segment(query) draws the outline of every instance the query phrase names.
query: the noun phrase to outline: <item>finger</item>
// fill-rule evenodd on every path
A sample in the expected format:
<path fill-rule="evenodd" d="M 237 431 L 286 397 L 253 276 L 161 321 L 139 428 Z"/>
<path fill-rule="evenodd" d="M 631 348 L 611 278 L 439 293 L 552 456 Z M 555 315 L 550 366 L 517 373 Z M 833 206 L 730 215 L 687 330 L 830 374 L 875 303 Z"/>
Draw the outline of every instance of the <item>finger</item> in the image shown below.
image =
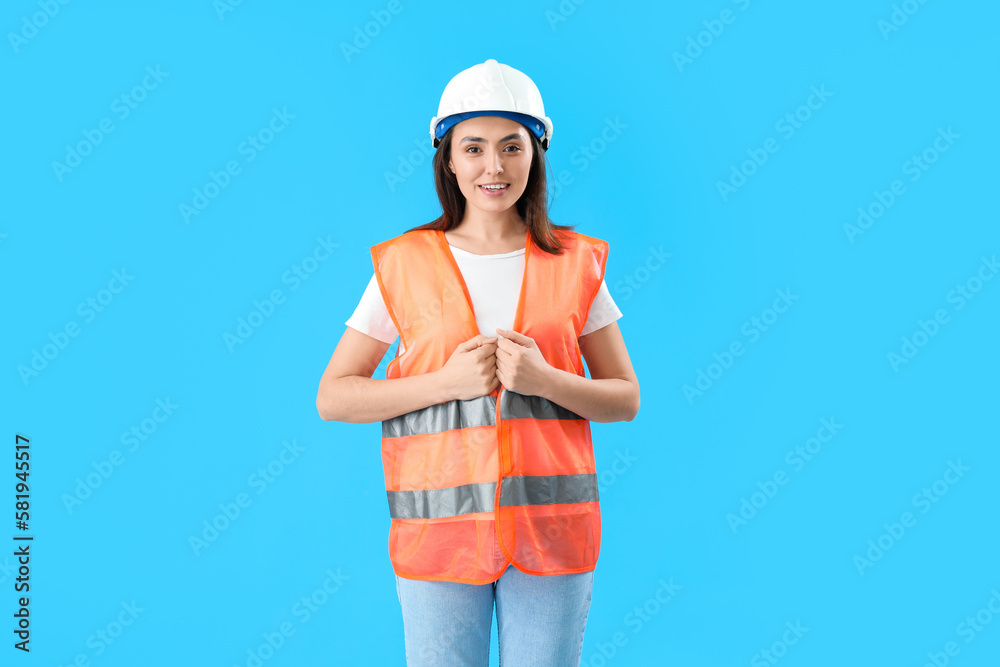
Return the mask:
<path fill-rule="evenodd" d="M 497 342 L 497 345 L 506 345 L 508 346 L 515 345 L 519 347 L 531 347 L 531 339 L 524 335 L 513 331 L 502 329 L 504 333 Z"/>
<path fill-rule="evenodd" d="M 530 338 L 516 331 L 497 328 L 497 332 L 504 338 L 520 344 L 525 344 L 529 342 Z"/>

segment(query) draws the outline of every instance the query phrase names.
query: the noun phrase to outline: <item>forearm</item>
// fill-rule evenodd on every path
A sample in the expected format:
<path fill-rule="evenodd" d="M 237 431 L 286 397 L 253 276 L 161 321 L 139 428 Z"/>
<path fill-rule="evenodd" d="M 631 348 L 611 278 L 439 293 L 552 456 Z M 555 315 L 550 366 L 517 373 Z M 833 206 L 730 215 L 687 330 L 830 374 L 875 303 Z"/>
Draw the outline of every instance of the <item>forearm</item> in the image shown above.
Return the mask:
<path fill-rule="evenodd" d="M 367 423 L 378 422 L 449 400 L 446 388 L 441 383 L 436 372 L 391 379 L 377 379 L 360 376 L 349 376 L 338 378 L 321 386 L 317 401 L 317 408 L 323 420 L 353 423 Z"/>
<path fill-rule="evenodd" d="M 541 396 L 591 421 L 604 423 L 620 421 L 631 421 L 637 413 L 639 405 L 638 387 L 628 380 L 616 378 L 606 378 L 596 379 L 584 377 L 555 368 L 551 368 L 548 381 L 543 388 Z"/>

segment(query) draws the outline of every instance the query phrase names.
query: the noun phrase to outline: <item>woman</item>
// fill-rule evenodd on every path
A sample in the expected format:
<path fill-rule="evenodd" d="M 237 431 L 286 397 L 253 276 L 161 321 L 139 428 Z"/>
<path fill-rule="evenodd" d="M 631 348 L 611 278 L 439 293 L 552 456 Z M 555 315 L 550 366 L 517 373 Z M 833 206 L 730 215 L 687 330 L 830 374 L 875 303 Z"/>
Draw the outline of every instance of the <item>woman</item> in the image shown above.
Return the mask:
<path fill-rule="evenodd" d="M 389 550 L 403 613 L 407 666 L 488 665 L 492 614 L 496 605 L 500 655 L 504 665 L 579 665 L 600 539 L 597 480 L 589 422 L 631 421 L 639 409 L 639 386 L 616 320 L 621 316 L 603 281 L 609 244 L 548 221 L 544 154 L 553 132 L 535 84 L 524 73 L 490 60 L 457 74 L 445 89 L 437 115 L 431 122 L 436 187 L 443 210 L 441 218 L 372 247 L 374 274 L 321 379 L 316 405 L 323 419 L 357 423 L 382 422 L 382 454 L 391 519 Z M 397 335 L 401 342 L 384 381 L 371 376 Z M 581 353 L 592 375 L 585 376 Z"/>

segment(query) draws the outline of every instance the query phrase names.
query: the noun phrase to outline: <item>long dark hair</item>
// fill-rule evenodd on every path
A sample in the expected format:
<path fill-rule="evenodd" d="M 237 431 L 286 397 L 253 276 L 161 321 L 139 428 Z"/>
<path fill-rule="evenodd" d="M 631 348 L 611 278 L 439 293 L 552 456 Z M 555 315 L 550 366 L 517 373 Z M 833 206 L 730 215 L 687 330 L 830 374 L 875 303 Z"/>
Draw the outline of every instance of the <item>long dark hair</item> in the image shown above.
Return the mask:
<path fill-rule="evenodd" d="M 556 232 L 573 230 L 574 226 L 555 224 L 548 216 L 548 203 L 545 152 L 534 133 L 527 131 L 534 150 L 530 167 L 528 181 L 524 192 L 515 205 L 518 213 L 525 221 L 533 243 L 541 249 L 552 254 L 560 255 L 566 247 Z M 466 199 L 459 187 L 456 176 L 448 167 L 453 135 L 452 127 L 441 140 L 433 160 L 433 166 L 436 189 L 443 212 L 441 216 L 431 222 L 407 230 L 407 232 L 419 230 L 433 230 L 448 231 L 460 225 L 465 211 Z"/>

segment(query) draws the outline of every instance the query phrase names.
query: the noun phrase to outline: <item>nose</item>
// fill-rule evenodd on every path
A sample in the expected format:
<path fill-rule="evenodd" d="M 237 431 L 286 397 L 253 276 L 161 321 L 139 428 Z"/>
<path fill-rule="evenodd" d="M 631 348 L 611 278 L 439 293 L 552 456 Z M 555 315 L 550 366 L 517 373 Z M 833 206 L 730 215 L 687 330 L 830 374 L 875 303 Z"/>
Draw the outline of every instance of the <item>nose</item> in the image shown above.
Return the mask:
<path fill-rule="evenodd" d="M 501 152 L 497 151 L 493 155 L 492 159 L 487 162 L 487 173 L 492 174 L 498 174 L 503 171 L 501 155 Z"/>

